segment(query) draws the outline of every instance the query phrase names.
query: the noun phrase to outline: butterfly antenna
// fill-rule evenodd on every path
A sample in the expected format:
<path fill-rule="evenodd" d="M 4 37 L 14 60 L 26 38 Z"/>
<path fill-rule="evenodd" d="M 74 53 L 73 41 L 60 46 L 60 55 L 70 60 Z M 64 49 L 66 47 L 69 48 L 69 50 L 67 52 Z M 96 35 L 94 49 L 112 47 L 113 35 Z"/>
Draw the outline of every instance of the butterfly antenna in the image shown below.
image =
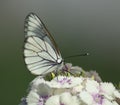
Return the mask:
<path fill-rule="evenodd" d="M 88 56 L 90 54 L 88 53 L 83 53 L 85 54 L 81 54 L 69 56 L 64 58 L 65 59 L 77 57 L 82 56 Z"/>

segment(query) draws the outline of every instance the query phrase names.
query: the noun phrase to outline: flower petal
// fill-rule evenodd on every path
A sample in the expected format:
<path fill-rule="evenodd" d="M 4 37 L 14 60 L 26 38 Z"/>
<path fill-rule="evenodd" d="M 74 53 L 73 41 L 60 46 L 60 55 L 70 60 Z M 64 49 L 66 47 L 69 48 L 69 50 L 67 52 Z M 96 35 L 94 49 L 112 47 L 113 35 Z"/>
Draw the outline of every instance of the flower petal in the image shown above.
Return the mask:
<path fill-rule="evenodd" d="M 54 95 L 56 96 L 52 96 L 49 98 L 48 99 L 45 104 L 46 105 L 60 105 L 59 96 L 60 95 Z"/>
<path fill-rule="evenodd" d="M 93 101 L 93 97 L 87 92 L 86 91 L 82 91 L 79 95 L 82 101 L 88 105 L 92 105 Z"/>
<path fill-rule="evenodd" d="M 86 85 L 86 89 L 88 92 L 93 94 L 94 93 L 98 93 L 99 91 L 99 83 L 98 82 L 93 80 L 87 79 Z"/>
<path fill-rule="evenodd" d="M 26 99 L 26 101 L 28 105 L 33 104 L 35 103 L 36 105 L 39 101 L 39 95 L 35 92 L 37 91 L 31 90 L 33 91 L 30 91 Z"/>
<path fill-rule="evenodd" d="M 70 93 L 66 92 L 62 94 L 61 93 L 60 100 L 61 104 L 66 105 L 79 105 L 79 101 L 76 96 L 72 96 Z"/>

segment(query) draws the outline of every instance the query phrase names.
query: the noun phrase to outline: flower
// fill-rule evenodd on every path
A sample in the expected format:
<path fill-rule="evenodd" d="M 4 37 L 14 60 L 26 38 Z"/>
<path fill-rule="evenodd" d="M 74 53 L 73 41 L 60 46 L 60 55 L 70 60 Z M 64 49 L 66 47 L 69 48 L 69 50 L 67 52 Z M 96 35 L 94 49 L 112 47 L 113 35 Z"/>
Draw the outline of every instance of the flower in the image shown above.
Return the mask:
<path fill-rule="evenodd" d="M 63 66 L 62 71 L 65 72 L 69 72 L 73 75 L 79 75 L 83 73 L 85 73 L 85 72 L 81 67 L 77 66 L 72 66 L 72 64 L 71 63 L 67 63 Z"/>
<path fill-rule="evenodd" d="M 100 86 L 102 87 L 100 87 L 102 92 L 108 95 L 112 96 L 114 91 L 115 91 L 115 88 L 113 84 L 111 83 L 104 82 L 103 84 L 102 82 Z"/>
<path fill-rule="evenodd" d="M 60 103 L 63 105 L 79 105 L 80 103 L 78 98 L 76 97 L 78 96 L 75 96 L 67 92 L 63 93 L 60 95 Z"/>
<path fill-rule="evenodd" d="M 63 73 L 64 72 L 68 72 L 72 75 L 77 76 L 83 75 L 81 76 L 92 78 L 98 82 L 102 82 L 102 80 L 97 72 L 92 70 L 88 72 L 89 71 L 84 71 L 81 67 L 77 66 L 72 66 L 72 64 L 71 63 L 66 63 L 62 68 Z"/>
<path fill-rule="evenodd" d="M 65 76 L 59 76 L 49 81 L 42 79 L 44 78 L 39 77 L 35 78 L 32 82 L 31 85 L 31 89 L 28 94 L 25 100 L 27 101 L 24 101 L 28 104 L 20 104 L 23 105 L 118 105 L 117 101 L 116 103 L 116 98 L 119 98 L 120 94 L 115 88 L 113 84 L 111 83 L 102 82 L 100 83 L 96 81 L 91 78 L 78 77 L 70 76 L 69 77 Z"/>
<path fill-rule="evenodd" d="M 56 95 L 51 97 L 46 101 L 45 105 L 79 105 L 79 101 L 76 96 L 72 96 L 70 93 L 66 92 L 59 95 Z"/>
<path fill-rule="evenodd" d="M 93 80 L 87 79 L 86 85 L 85 89 L 81 92 L 80 92 L 79 96 L 80 98 L 85 104 L 90 105 L 118 105 L 114 100 L 116 99 L 114 98 L 120 95 L 113 95 L 114 92 L 116 92 L 116 90 L 112 83 L 100 83 L 100 84 Z M 120 93 L 118 93 L 116 94 L 120 94 Z"/>
<path fill-rule="evenodd" d="M 59 87 L 64 88 L 68 88 L 76 86 L 82 83 L 83 79 L 82 77 L 78 77 L 68 76 L 70 77 L 64 76 L 59 76 L 50 81 L 53 82 L 59 85 Z"/>
<path fill-rule="evenodd" d="M 92 78 L 93 76 L 93 79 L 97 81 L 98 82 L 102 82 L 102 80 L 99 75 L 96 71 L 91 70 L 91 71 L 88 72 L 87 70 L 85 73 L 85 77 L 87 77 Z"/>
<path fill-rule="evenodd" d="M 45 105 L 60 105 L 59 95 L 55 95 L 51 97 L 46 101 Z"/>

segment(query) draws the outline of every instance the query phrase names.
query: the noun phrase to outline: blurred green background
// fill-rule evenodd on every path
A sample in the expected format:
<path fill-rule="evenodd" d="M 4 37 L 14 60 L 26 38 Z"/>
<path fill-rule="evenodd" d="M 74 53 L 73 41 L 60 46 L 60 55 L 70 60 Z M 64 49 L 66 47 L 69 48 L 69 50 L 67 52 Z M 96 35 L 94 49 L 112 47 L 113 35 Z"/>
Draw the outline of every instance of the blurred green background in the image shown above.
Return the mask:
<path fill-rule="evenodd" d="M 120 1 L 118 0 L 59 0 L 5 0 L 1 0 L 0 3 L 0 96 L 1 100 L 0 105 L 17 105 L 20 101 L 21 97 L 26 96 L 26 90 L 30 81 L 35 77 L 29 72 L 25 66 L 23 58 L 23 52 L 24 34 L 23 32 L 24 20 L 26 16 L 30 12 L 35 12 L 43 21 L 55 39 L 61 51 L 63 57 L 71 55 L 84 53 L 89 52 L 91 56 L 67 59 L 67 62 L 71 62 L 73 65 L 77 65 L 81 67 L 86 70 L 96 70 L 100 75 L 104 81 L 110 81 L 114 83 L 118 83 L 120 79 Z"/>

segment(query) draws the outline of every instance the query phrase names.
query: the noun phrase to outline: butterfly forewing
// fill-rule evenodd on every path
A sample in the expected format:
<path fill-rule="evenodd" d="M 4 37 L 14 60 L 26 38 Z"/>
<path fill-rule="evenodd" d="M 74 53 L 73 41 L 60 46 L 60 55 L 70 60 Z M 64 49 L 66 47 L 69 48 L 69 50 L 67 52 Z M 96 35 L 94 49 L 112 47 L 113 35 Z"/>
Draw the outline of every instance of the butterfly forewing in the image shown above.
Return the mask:
<path fill-rule="evenodd" d="M 54 40 L 50 34 L 49 33 L 45 26 L 42 22 L 34 13 L 31 13 L 26 17 L 25 22 L 25 41 L 24 50 L 25 62 L 27 66 L 27 67 L 31 72 L 32 73 L 38 75 L 43 75 L 52 71 L 57 70 L 61 65 L 62 67 L 62 63 L 57 62 L 59 58 L 62 60 L 62 58 L 59 50 L 58 49 L 56 44 Z"/>

